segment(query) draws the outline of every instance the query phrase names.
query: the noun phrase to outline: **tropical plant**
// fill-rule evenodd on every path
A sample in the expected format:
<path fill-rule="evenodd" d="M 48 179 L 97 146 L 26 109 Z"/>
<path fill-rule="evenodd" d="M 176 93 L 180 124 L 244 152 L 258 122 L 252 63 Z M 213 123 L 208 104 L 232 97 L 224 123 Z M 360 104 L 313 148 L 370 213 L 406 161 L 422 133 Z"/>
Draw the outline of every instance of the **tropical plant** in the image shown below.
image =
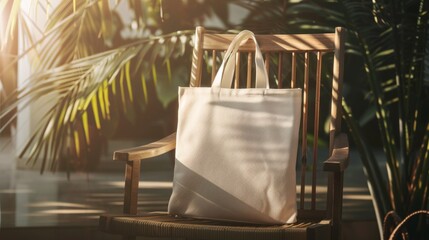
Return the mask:
<path fill-rule="evenodd" d="M 333 31 L 334 26 L 345 26 L 348 30 L 348 35 L 345 77 L 345 98 L 343 102 L 344 117 L 355 144 L 359 151 L 367 178 L 369 188 L 374 200 L 379 226 L 381 232 L 382 218 L 392 209 L 401 219 L 419 209 L 428 209 L 429 191 L 429 108 L 428 59 L 424 53 L 428 54 L 429 40 L 427 32 L 429 28 L 428 17 L 429 2 L 422 0 L 398 1 L 367 1 L 344 0 L 340 1 L 306 1 L 294 3 L 271 1 L 247 5 L 251 13 L 246 21 L 247 27 L 264 31 L 284 32 Z M 420 224 L 409 224 L 411 234 L 421 232 L 424 221 L 420 220 Z M 383 147 L 384 160 L 375 155 L 374 151 L 379 146 Z M 376 137 L 370 133 L 374 122 L 378 131 Z M 427 232 L 422 235 L 412 235 L 412 239 L 427 237 Z M 377 142 L 367 140 L 373 138 L 382 140 Z"/>
<path fill-rule="evenodd" d="M 190 63 L 189 49 L 194 25 L 203 22 L 206 16 L 219 15 L 226 27 L 227 11 L 225 1 L 171 1 L 166 6 L 164 1 L 143 0 L 111 1 L 105 0 L 41 1 L 30 1 L 30 5 L 24 6 L 22 1 L 0 0 L 0 13 L 8 10 L 9 16 L 1 42 L 3 48 L 14 38 L 13 34 L 19 27 L 21 40 L 25 43 L 23 52 L 18 56 L 11 56 L 7 65 L 1 67 L 0 80 L 5 80 L 5 76 L 18 61 L 27 55 L 31 57 L 32 75 L 26 80 L 25 87 L 7 93 L 0 87 L 1 94 L 8 96 L 1 102 L 0 122 L 4 123 L 1 127 L 0 132 L 8 128 L 18 116 L 20 111 L 15 112 L 16 107 L 20 109 L 37 101 L 49 97 L 50 103 L 46 109 L 40 109 L 43 118 L 19 155 L 29 154 L 28 163 L 41 162 L 41 173 L 46 169 L 56 170 L 61 163 L 66 169 L 89 169 L 99 153 L 102 139 L 113 136 L 121 122 L 129 122 L 134 128 L 141 119 L 141 115 L 161 118 L 165 108 L 176 98 L 176 89 L 178 84 L 185 85 L 188 78 L 187 70 Z M 130 24 L 124 25 L 118 9 L 128 7 L 129 15 L 133 15 Z M 42 26 L 36 21 L 42 17 L 46 17 L 46 23 Z M 148 117 L 145 123 L 140 125 L 148 125 Z M 24 11 L 27 6 L 30 10 Z"/>

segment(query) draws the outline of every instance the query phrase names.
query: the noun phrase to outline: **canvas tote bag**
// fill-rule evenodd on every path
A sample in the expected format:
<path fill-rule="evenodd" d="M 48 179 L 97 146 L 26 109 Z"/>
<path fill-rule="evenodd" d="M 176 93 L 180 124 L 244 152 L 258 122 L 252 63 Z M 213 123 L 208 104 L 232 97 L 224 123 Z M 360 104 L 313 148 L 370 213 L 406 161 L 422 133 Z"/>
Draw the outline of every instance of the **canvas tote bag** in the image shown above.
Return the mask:
<path fill-rule="evenodd" d="M 173 190 L 168 207 L 169 214 L 197 218 L 265 224 L 281 224 L 296 222 L 296 176 L 295 169 L 300 119 L 301 89 L 269 89 L 268 75 L 265 69 L 262 55 L 253 33 L 245 29 L 235 37 L 225 55 L 219 70 L 211 87 L 190 88 L 186 87 L 179 87 L 179 103 L 176 154 L 173 185 Z M 256 88 L 250 89 L 230 89 L 234 70 L 235 56 L 240 44 L 251 38 L 255 42 Z"/>

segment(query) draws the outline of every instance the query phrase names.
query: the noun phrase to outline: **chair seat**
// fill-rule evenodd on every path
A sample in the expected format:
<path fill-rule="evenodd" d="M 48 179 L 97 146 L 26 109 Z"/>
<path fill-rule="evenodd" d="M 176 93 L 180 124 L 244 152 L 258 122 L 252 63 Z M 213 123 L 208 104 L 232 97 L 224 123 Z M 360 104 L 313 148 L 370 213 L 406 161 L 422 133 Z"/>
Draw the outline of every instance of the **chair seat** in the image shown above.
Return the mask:
<path fill-rule="evenodd" d="M 218 239 L 244 239 L 248 240 L 255 239 L 268 239 L 272 240 L 279 239 L 317 239 L 321 238 L 330 239 L 330 227 L 329 223 L 301 221 L 294 224 L 280 225 L 258 225 L 241 223 L 221 222 L 219 221 L 196 219 L 170 216 L 166 213 L 146 213 L 137 215 L 102 215 L 100 218 L 100 230 L 115 234 L 134 236 L 139 236 L 173 238 Z"/>

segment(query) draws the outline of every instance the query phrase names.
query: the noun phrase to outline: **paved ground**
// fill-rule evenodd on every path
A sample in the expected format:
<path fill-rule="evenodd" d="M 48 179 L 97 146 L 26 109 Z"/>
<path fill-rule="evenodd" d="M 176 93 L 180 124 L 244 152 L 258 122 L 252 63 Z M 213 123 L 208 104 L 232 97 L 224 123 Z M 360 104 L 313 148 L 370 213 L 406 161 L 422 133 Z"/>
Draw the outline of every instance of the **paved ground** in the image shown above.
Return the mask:
<path fill-rule="evenodd" d="M 114 213 L 120 213 L 122 209 L 123 174 L 124 170 L 122 163 L 114 162 L 110 160 L 111 153 L 107 153 L 103 158 L 97 172 L 89 173 L 73 173 L 69 181 L 64 172 L 38 174 L 38 170 L 22 169 L 17 169 L 15 160 L 12 153 L 13 149 L 9 146 L 8 148 L 2 148 L 0 152 L 0 188 L 1 210 L 1 228 L 6 229 L 29 227 L 95 227 L 98 223 L 98 215 L 105 212 Z M 171 192 L 172 168 L 169 157 L 165 156 L 160 158 L 144 162 L 142 166 L 142 177 L 140 187 L 139 210 L 166 210 L 167 203 Z M 350 221 L 361 222 L 374 221 L 375 217 L 371 200 L 366 184 L 365 178 L 357 155 L 353 152 L 350 165 L 345 176 L 343 218 L 345 222 Z M 112 143 L 116 146 L 128 145 L 131 143 L 125 141 Z M 323 205 L 324 200 L 318 202 Z"/>

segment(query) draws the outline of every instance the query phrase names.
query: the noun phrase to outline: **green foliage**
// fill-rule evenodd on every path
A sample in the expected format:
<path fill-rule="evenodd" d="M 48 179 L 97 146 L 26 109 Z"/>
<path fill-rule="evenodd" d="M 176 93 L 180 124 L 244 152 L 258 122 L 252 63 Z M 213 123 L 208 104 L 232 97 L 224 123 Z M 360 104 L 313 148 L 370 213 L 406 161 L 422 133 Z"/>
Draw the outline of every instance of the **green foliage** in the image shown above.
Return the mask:
<path fill-rule="evenodd" d="M 388 190 L 386 193 L 384 181 L 381 177 L 378 162 L 370 152 L 371 147 L 366 144 L 365 139 L 350 110 L 344 101 L 347 122 L 357 128 L 351 131 L 354 140 L 358 143 L 361 154 L 377 205 L 382 216 L 390 210 L 394 210 L 403 218 L 415 210 L 428 208 L 429 166 L 428 150 L 429 126 L 427 111 L 429 104 L 428 88 L 424 86 L 424 56 L 427 39 L 428 20 L 427 15 L 428 3 L 424 1 L 376 1 L 366 4 L 359 2 L 343 1 L 347 24 L 358 44 L 359 52 L 363 59 L 370 92 L 371 103 L 375 106 L 375 113 L 381 140 L 386 159 L 387 181 Z"/>
<path fill-rule="evenodd" d="M 176 98 L 178 85 L 185 85 L 189 77 L 186 71 L 190 65 L 190 50 L 194 26 L 205 19 L 207 15 L 218 14 L 223 17 L 228 15 L 225 4 L 213 4 L 214 1 L 164 1 L 142 0 L 114 1 L 102 0 L 93 1 L 87 0 L 58 1 L 56 6 L 50 1 L 30 1 L 29 12 L 21 9 L 21 1 L 0 0 L 0 11 L 9 10 L 10 15 L 0 42 L 2 47 L 14 40 L 12 32 L 20 26 L 20 36 L 25 43 L 23 52 L 18 56 L 13 56 L 7 66 L 3 66 L 0 75 L 0 82 L 13 65 L 26 56 L 30 57 L 32 72 L 30 77 L 25 80 L 25 87 L 8 93 L 0 87 L 1 94 L 8 97 L 1 103 L 0 122 L 8 122 L 0 127 L 3 132 L 18 117 L 17 106 L 20 110 L 38 100 L 48 99 L 53 107 L 39 110 L 43 117 L 34 131 L 20 155 L 28 154 L 28 163 L 41 162 L 41 173 L 47 169 L 54 171 L 61 165 L 68 170 L 84 169 L 89 170 L 100 153 L 100 147 L 105 139 L 115 136 L 120 122 L 126 122 L 133 126 L 149 123 L 140 123 L 141 115 L 160 115 Z M 127 5 L 132 16 L 131 25 L 124 25 L 121 17 L 117 10 L 122 5 Z M 35 19 L 46 18 L 46 22 L 42 27 Z M 204 3 L 211 3 L 213 7 L 206 8 Z M 123 36 L 124 31 L 131 32 L 130 36 Z M 163 4 L 168 12 L 161 13 Z M 192 30 L 176 31 L 183 28 Z"/>
<path fill-rule="evenodd" d="M 382 218 L 389 210 L 394 210 L 403 218 L 417 209 L 428 209 L 429 191 L 429 118 L 428 114 L 429 104 L 429 92 L 428 77 L 429 69 L 428 52 L 429 40 L 427 32 L 429 28 L 428 18 L 429 2 L 422 0 L 398 1 L 393 0 L 373 1 L 341 0 L 343 1 L 305 1 L 294 3 L 287 1 L 259 1 L 246 5 L 251 12 L 245 22 L 245 28 L 249 28 L 262 32 L 332 32 L 334 27 L 341 26 L 348 28 L 347 52 L 345 70 L 345 98 L 343 102 L 344 118 L 361 156 L 371 193 L 374 198 L 380 228 Z M 384 159 L 375 156 L 374 150 L 383 147 Z M 372 134 L 374 124 L 378 133 Z"/>

